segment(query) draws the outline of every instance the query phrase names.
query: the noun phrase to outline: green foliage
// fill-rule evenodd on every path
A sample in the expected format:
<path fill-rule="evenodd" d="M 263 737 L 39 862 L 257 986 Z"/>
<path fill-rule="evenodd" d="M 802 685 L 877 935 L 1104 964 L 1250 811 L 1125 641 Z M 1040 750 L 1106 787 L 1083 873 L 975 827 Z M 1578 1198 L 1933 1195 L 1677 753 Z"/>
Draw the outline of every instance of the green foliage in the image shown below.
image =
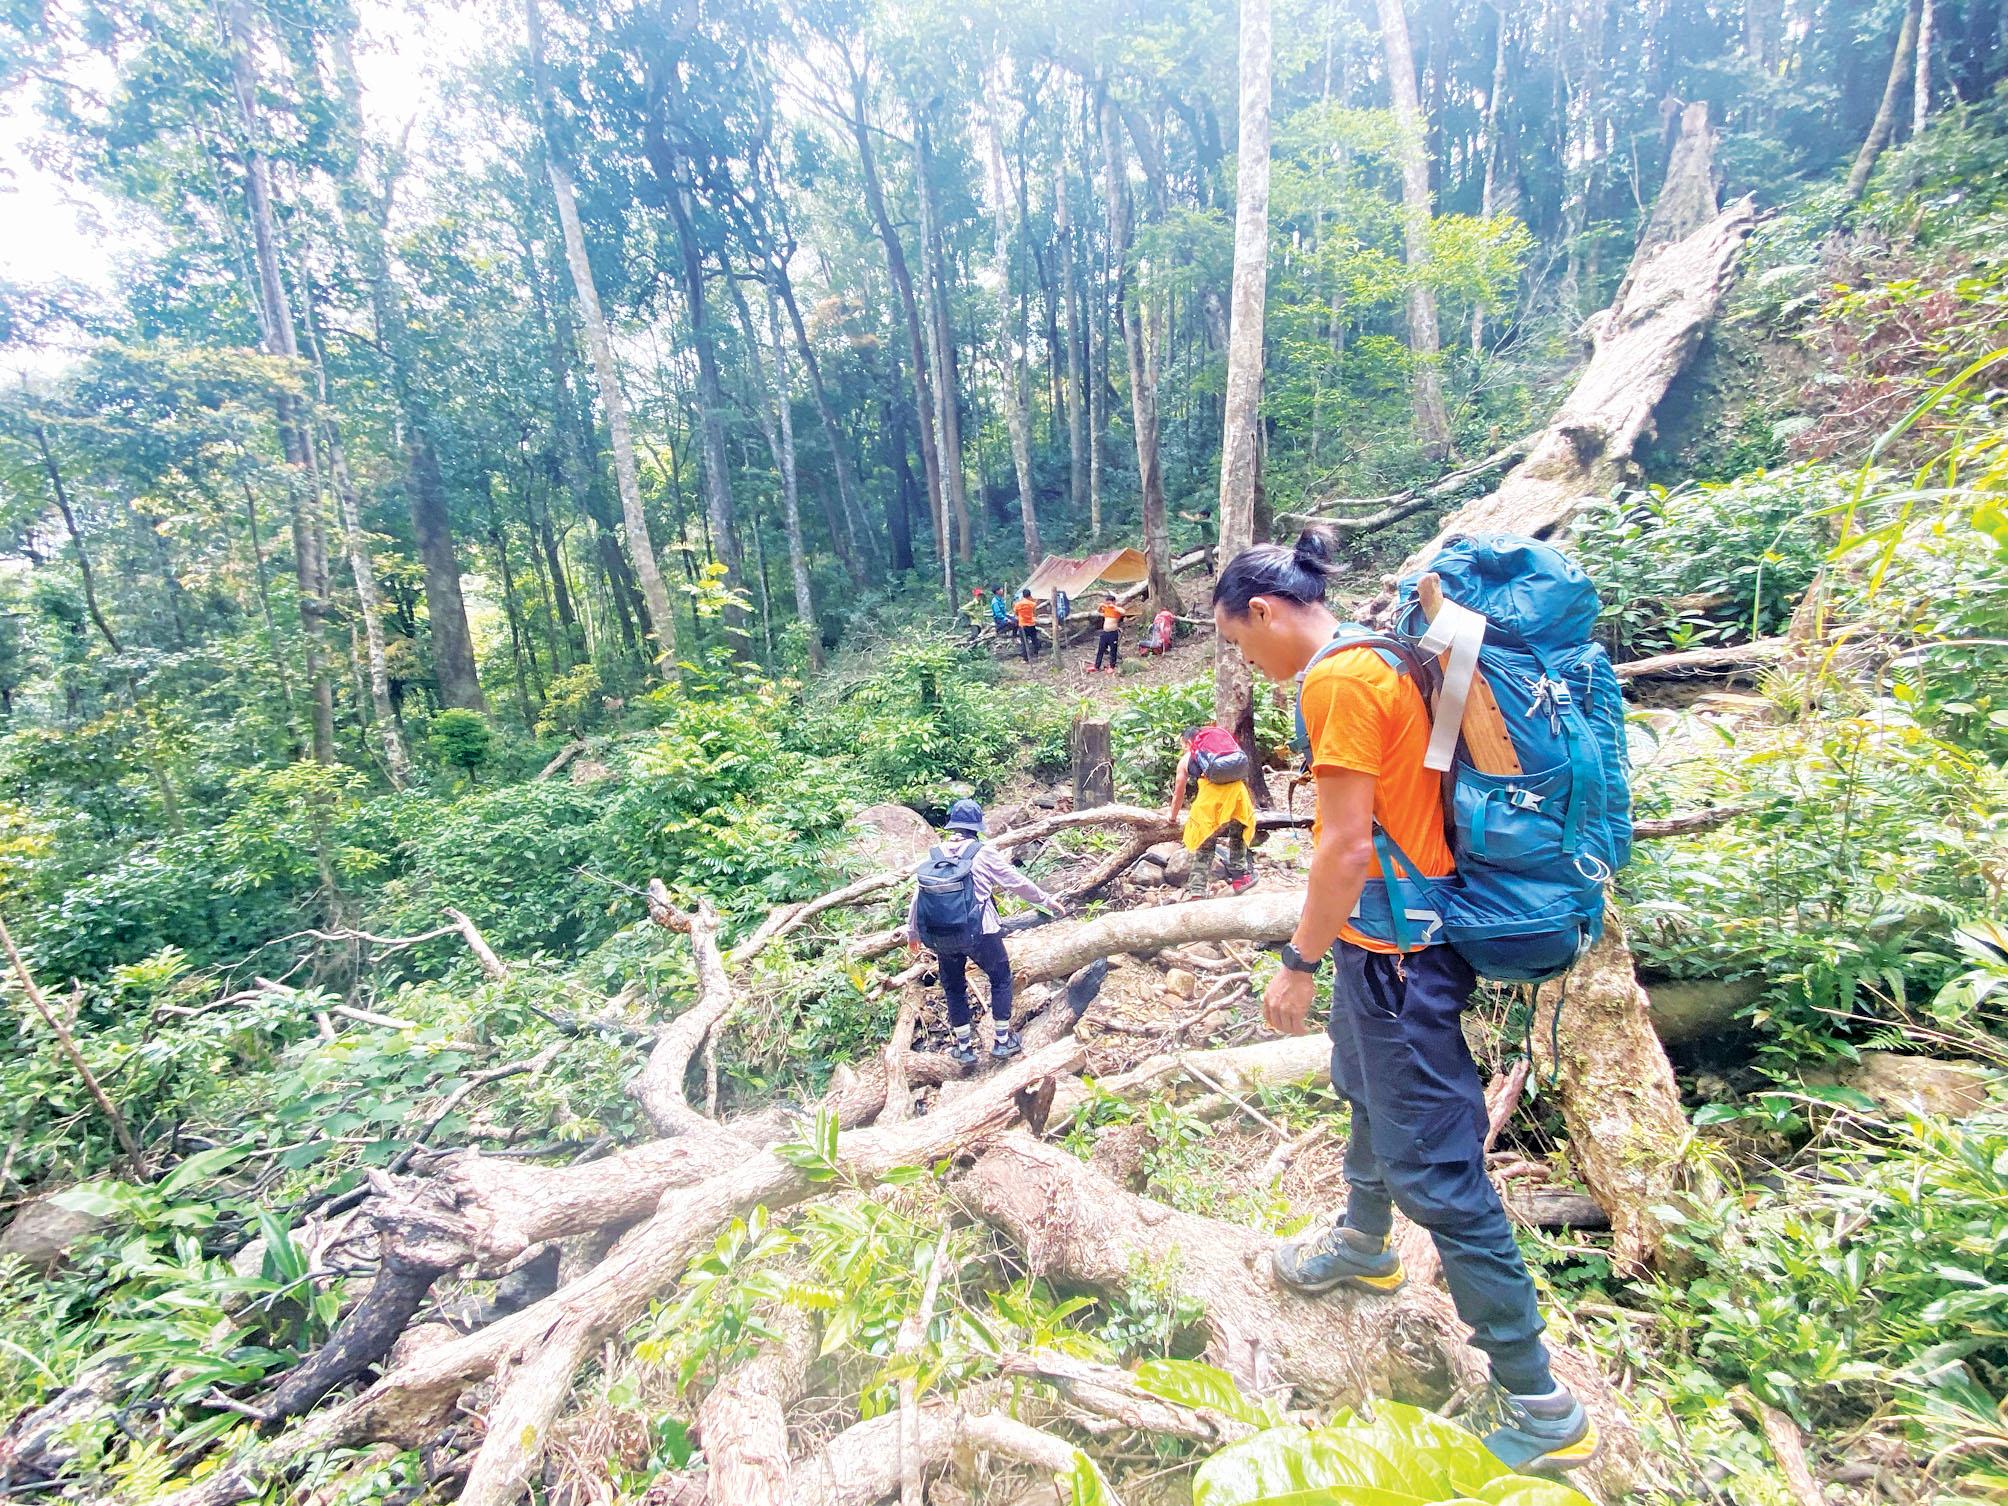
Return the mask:
<path fill-rule="evenodd" d="M 1122 692 L 1122 706 L 1111 719 L 1111 742 L 1119 789 L 1126 795 L 1152 805 L 1168 801 L 1171 780 L 1183 750 L 1181 738 L 1187 730 L 1213 722 L 1213 684 L 1210 676 L 1177 683 L 1135 687 Z M 1291 729 L 1290 712 L 1259 686 L 1256 698 L 1256 737 L 1263 750 L 1287 749 Z"/>
<path fill-rule="evenodd" d="M 476 771 L 490 759 L 493 751 L 493 732 L 486 718 L 476 711 L 449 707 L 432 717 L 427 734 L 428 745 L 441 763 L 463 770 L 472 780 Z"/>
<path fill-rule="evenodd" d="M 1838 1131 L 1770 1189 L 1732 1187 L 1661 1209 L 1670 1243 L 1692 1267 L 1693 1276 L 1655 1288 L 1654 1305 L 1665 1326 L 1669 1402 L 1684 1415 L 1698 1416 L 1723 1405 L 1730 1387 L 1743 1385 L 1814 1430 L 1873 1411 L 1897 1395 L 1915 1404 L 1978 1387 L 1996 1398 L 2008 1392 L 2008 1278 L 2000 1255 L 2008 1239 L 2008 1120 L 1989 1114 L 1958 1122 L 1918 1117 Z"/>
<path fill-rule="evenodd" d="M 1583 512 L 1574 535 L 1577 559 L 1596 582 L 1603 605 L 1598 632 L 1615 659 L 1628 658 L 1766 637 L 1782 629 L 1820 567 L 1828 546 L 1824 518 L 1846 497 L 1846 482 L 1824 466 L 1810 462 L 1775 474 L 1761 471 L 1731 483 L 1627 492 Z"/>
<path fill-rule="evenodd" d="M 946 635 L 906 637 L 878 656 L 868 677 L 809 703 L 790 743 L 818 754 L 846 757 L 844 778 L 870 794 L 940 812 L 953 800 L 952 785 L 966 784 L 986 796 L 1028 743 L 1051 750 L 1050 713 L 1028 730 L 1029 715 L 1050 703 L 1051 695 L 1032 686 L 1007 694 L 988 684 L 972 668 L 962 642 Z"/>
<path fill-rule="evenodd" d="M 1407 1506 L 1417 1503 L 1486 1502 L 1501 1506 L 1579 1506 L 1587 1499 L 1567 1485 L 1516 1474 L 1488 1451 L 1471 1432 L 1408 1404 L 1377 1400 L 1371 1420 L 1346 1414 L 1323 1428 L 1273 1427 L 1220 1451 L 1200 1466 L 1194 1481 L 1193 1506 Z"/>
<path fill-rule="evenodd" d="M 1730 755 L 1678 762 L 1652 781 L 1655 797 L 1688 806 L 1714 800 L 1751 807 L 1746 815 L 1688 841 L 1641 844 L 1621 882 L 1632 943 L 1644 970 L 1679 977 L 1763 975 L 1768 986 L 1750 1017 L 1765 1030 L 1764 1049 L 1782 1063 L 1848 1050 L 1861 1021 L 1897 1018 L 1933 997 L 1947 975 L 1947 941 L 1953 926 L 1995 891 L 2004 842 L 2002 776 L 1981 759 L 1930 736 L 1881 704 L 1860 714 L 1777 728 L 1749 727 L 1736 733 L 1669 723 L 1667 748 L 1682 736 L 1729 744 Z"/>

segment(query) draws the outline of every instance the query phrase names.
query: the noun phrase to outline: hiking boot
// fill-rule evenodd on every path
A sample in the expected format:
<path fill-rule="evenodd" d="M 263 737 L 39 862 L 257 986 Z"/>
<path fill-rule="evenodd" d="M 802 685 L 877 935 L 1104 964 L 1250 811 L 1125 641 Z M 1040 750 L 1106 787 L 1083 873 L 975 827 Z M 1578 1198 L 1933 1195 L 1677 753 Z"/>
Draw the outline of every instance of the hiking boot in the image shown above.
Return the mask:
<path fill-rule="evenodd" d="M 990 1054 L 994 1060 L 1005 1060 L 1022 1054 L 1024 1048 L 1022 1040 L 1015 1031 L 1006 1026 L 998 1028 L 995 1032 Z"/>
<path fill-rule="evenodd" d="M 1237 895 L 1244 892 L 1255 883 L 1255 878 L 1253 874 L 1242 874 L 1229 879 L 1228 885 L 1231 892 Z"/>
<path fill-rule="evenodd" d="M 1593 1422 L 1580 1402 L 1561 1384 L 1543 1396 L 1514 1394 L 1495 1384 L 1465 1416 L 1465 1425 L 1480 1436 L 1488 1450 L 1515 1471 L 1533 1474 L 1552 1474 L 1582 1466 L 1595 1456 L 1600 1442 Z"/>
<path fill-rule="evenodd" d="M 1320 1236 L 1279 1245 L 1271 1254 L 1276 1275 L 1284 1284 L 1306 1294 L 1322 1294 L 1344 1283 L 1369 1291 L 1386 1293 L 1398 1290 L 1406 1280 L 1398 1254 L 1392 1250 L 1389 1238 L 1372 1236 L 1339 1224 Z"/>
<path fill-rule="evenodd" d="M 960 1067 L 966 1068 L 974 1066 L 978 1058 L 970 1041 L 965 1039 L 956 1039 L 951 1044 L 947 1053 L 952 1061 Z"/>

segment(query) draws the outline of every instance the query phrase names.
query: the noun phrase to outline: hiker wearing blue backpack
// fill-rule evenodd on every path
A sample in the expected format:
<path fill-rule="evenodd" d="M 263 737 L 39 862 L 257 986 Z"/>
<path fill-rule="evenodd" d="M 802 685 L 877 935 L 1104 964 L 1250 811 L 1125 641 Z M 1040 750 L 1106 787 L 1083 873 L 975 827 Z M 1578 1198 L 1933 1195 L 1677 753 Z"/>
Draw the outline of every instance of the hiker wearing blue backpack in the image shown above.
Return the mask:
<path fill-rule="evenodd" d="M 993 1031 L 992 1058 L 1002 1060 L 1022 1053 L 1022 1041 L 1011 1027 L 1013 982 L 995 902 L 997 892 L 1010 893 L 1054 915 L 1065 914 L 1065 902 L 1040 888 L 981 838 L 986 825 L 982 808 L 974 800 L 957 799 L 947 817 L 948 839 L 932 848 L 916 872 L 917 886 L 907 919 L 907 945 L 912 952 L 925 948 L 935 954 L 954 1038 L 949 1055 L 965 1068 L 976 1061 L 966 969 L 973 961 L 989 981 Z"/>
<path fill-rule="evenodd" d="M 1351 1106 L 1347 1209 L 1332 1229 L 1278 1247 L 1273 1266 L 1282 1283 L 1311 1294 L 1343 1286 L 1390 1292 L 1406 1279 L 1390 1241 L 1394 1206 L 1432 1234 L 1456 1309 L 1491 1362 L 1492 1394 L 1472 1422 L 1490 1450 L 1516 1470 L 1565 1470 L 1587 1461 L 1597 1446 L 1591 1418 L 1551 1372 L 1534 1288 L 1484 1164 L 1487 1118 L 1478 1072 L 1458 1022 L 1480 976 L 1529 982 L 1562 973 L 1600 933 L 1604 885 L 1630 851 L 1620 694 L 1603 653 L 1588 641 L 1598 607 L 1588 579 L 1552 547 L 1503 535 L 1449 540 L 1430 566 L 1447 602 L 1421 622 L 1418 580 L 1404 580 L 1395 633 L 1383 636 L 1338 620 L 1323 601 L 1333 562 L 1324 535 L 1308 531 L 1293 548 L 1265 544 L 1239 553 L 1220 574 L 1213 597 L 1217 630 L 1256 669 L 1279 683 L 1299 682 L 1297 740 L 1318 789 L 1306 906 L 1263 1001 L 1263 1020 L 1282 1034 L 1304 1034 L 1325 956 L 1335 964 L 1329 1020 L 1334 1085 Z M 1482 666 L 1525 774 L 1479 772 L 1459 734 L 1474 668 Z"/>

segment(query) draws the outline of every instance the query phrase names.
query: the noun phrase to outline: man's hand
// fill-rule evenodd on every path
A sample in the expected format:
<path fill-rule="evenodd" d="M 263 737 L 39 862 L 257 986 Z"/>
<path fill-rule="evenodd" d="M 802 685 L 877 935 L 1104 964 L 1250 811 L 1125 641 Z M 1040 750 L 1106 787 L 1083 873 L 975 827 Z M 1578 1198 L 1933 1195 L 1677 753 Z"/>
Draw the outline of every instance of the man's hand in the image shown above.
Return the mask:
<path fill-rule="evenodd" d="M 1049 898 L 1044 907 L 1049 915 L 1055 918 L 1061 918 L 1067 916 L 1070 912 L 1070 908 L 1065 898 L 1054 896 Z"/>
<path fill-rule="evenodd" d="M 1315 993 L 1315 975 L 1284 968 L 1276 973 L 1265 991 L 1262 1009 L 1263 1022 L 1270 1028 L 1283 1035 L 1300 1036 L 1308 1033 L 1308 1017 Z"/>
<path fill-rule="evenodd" d="M 909 935 L 906 939 L 905 945 L 910 954 L 917 955 L 922 951 L 922 947 L 916 936 Z"/>

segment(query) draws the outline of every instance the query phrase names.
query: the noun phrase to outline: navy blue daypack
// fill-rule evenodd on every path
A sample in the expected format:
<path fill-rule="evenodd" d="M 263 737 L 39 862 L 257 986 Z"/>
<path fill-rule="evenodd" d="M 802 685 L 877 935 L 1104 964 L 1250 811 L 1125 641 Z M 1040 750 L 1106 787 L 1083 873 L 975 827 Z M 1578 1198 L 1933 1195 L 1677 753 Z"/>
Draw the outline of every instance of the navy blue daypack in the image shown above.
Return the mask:
<path fill-rule="evenodd" d="M 1375 839 L 1382 877 L 1369 885 L 1351 922 L 1359 931 L 1405 948 L 1447 940 L 1484 978 L 1536 982 L 1562 973 L 1601 936 L 1606 885 L 1629 860 L 1632 836 L 1622 693 L 1607 656 L 1590 637 L 1599 609 L 1594 586 L 1579 568 L 1551 545 L 1509 534 L 1450 537 L 1425 569 L 1440 580 L 1445 598 L 1486 619 L 1475 662 L 1498 703 L 1522 773 L 1490 775 L 1475 769 L 1460 737 L 1444 771 L 1446 832 L 1458 869 L 1453 879 L 1425 880 L 1377 825 Z M 1370 647 L 1415 682 L 1432 709 L 1443 677 L 1434 652 L 1421 647 L 1428 626 L 1417 593 L 1418 574 L 1400 581 L 1393 630 L 1385 637 L 1347 623 L 1311 663 L 1345 648 Z M 1299 709 L 1299 748 L 1309 742 Z"/>
<path fill-rule="evenodd" d="M 976 900 L 973 870 L 981 843 L 972 839 L 958 855 L 948 856 L 943 845 L 935 845 L 917 871 L 918 897 L 915 916 L 915 938 L 937 954 L 967 954 L 975 950 L 982 936 L 982 906 Z"/>

